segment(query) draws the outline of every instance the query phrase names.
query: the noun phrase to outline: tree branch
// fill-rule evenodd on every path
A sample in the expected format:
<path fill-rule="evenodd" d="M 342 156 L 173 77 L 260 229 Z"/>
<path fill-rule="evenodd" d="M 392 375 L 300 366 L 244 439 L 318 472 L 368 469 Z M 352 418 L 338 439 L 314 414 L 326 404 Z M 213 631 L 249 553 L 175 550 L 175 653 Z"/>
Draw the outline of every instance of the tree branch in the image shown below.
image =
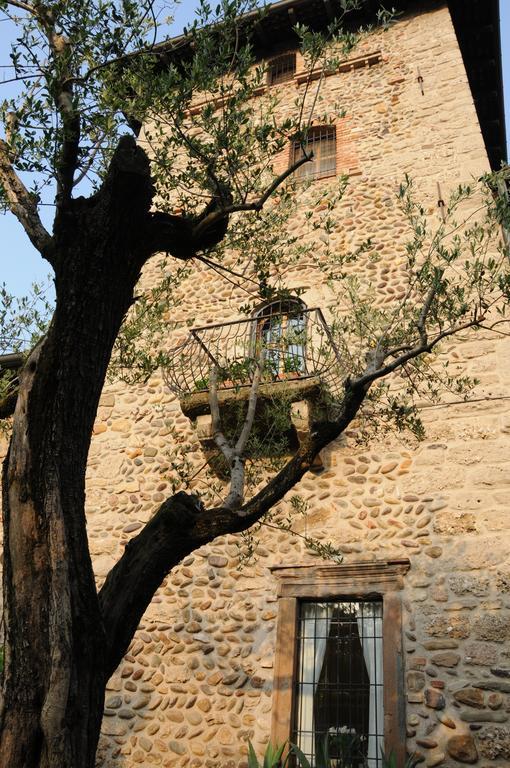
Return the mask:
<path fill-rule="evenodd" d="M 218 400 L 217 388 L 218 368 L 214 363 L 211 367 L 209 381 L 209 396 L 208 394 L 211 416 L 211 424 L 212 436 L 216 444 L 229 464 L 233 461 L 233 451 L 222 431 L 221 426 L 221 419 Z"/>
<path fill-rule="evenodd" d="M 313 152 L 301 158 L 289 167 L 270 184 L 258 200 L 248 203 L 233 203 L 230 191 L 216 179 L 217 188 L 216 194 L 200 215 L 194 219 L 158 212 L 151 214 L 149 239 L 151 252 L 163 251 L 169 253 L 176 258 L 187 260 L 195 257 L 198 252 L 206 250 L 221 242 L 227 231 L 230 214 L 238 212 L 260 211 L 271 196 L 298 168 L 313 158 Z"/>
<path fill-rule="evenodd" d="M 15 171 L 11 161 L 8 145 L 0 138 L 0 183 L 5 193 L 11 211 L 22 225 L 31 242 L 34 246 L 49 263 L 53 265 L 53 239 L 47 231 L 40 220 L 35 199 L 29 192 Z"/>
<path fill-rule="evenodd" d="M 74 109 L 72 91 L 69 87 L 60 91 L 56 98 L 56 103 L 62 118 L 64 133 L 57 178 L 58 183 L 57 196 L 67 200 L 71 197 L 74 185 L 74 175 L 78 166 L 81 129 L 81 123 L 79 115 Z"/>
<path fill-rule="evenodd" d="M 67 67 L 69 41 L 62 35 L 57 34 L 53 27 L 53 19 L 49 21 L 42 21 L 51 49 L 56 61 L 64 62 L 64 71 L 58 81 L 53 85 L 52 90 L 54 101 L 61 118 L 63 127 L 63 137 L 59 160 L 57 164 L 57 199 L 69 200 L 72 194 L 74 175 L 78 166 L 81 131 L 81 118 L 73 103 L 73 85 L 68 76 Z"/>
<path fill-rule="evenodd" d="M 261 348 L 254 372 L 249 395 L 247 412 L 240 435 L 234 447 L 230 471 L 230 489 L 223 505 L 231 510 L 235 511 L 239 509 L 244 501 L 245 489 L 245 462 L 244 453 L 254 422 L 258 398 L 258 394 L 262 373 L 262 363 L 263 349 Z"/>
<path fill-rule="evenodd" d="M 73 84 L 84 84 L 93 75 L 102 70 L 112 67 L 123 66 L 130 61 L 142 56 L 153 55 L 163 58 L 168 56 L 169 52 L 176 53 L 179 49 L 184 48 L 188 45 L 188 40 L 184 39 L 178 45 L 169 40 L 143 48 L 124 53 L 119 56 L 100 63 L 92 67 L 82 75 L 73 76 L 69 76 L 65 82 Z M 171 49 L 168 47 L 172 44 Z"/>
<path fill-rule="evenodd" d="M 306 155 L 291 165 L 270 184 L 260 198 L 253 202 L 234 204 L 218 208 L 199 220 L 193 233 L 195 238 L 200 238 L 203 230 L 212 227 L 227 216 L 233 213 L 239 212 L 260 211 L 270 197 L 286 180 L 290 176 L 300 167 L 313 159 L 313 152 L 309 155 Z"/>
<path fill-rule="evenodd" d="M 403 354 L 397 357 L 390 363 L 381 366 L 374 370 L 367 371 L 360 377 L 351 382 L 354 387 L 368 387 L 376 380 L 382 378 L 391 373 L 411 360 L 424 354 L 429 353 L 444 339 L 470 328 L 478 328 L 486 317 L 482 316 L 479 318 L 475 318 L 461 325 L 455 325 L 444 331 L 436 335 L 432 341 L 425 343 L 421 343 L 409 349 Z M 391 352 L 386 353 L 386 357 L 390 356 Z"/>
<path fill-rule="evenodd" d="M 422 345 L 426 345 L 428 341 L 428 338 L 426 330 L 426 322 L 433 301 L 437 293 L 437 286 L 432 286 L 429 291 L 423 306 L 417 323 L 417 327 Z"/>
<path fill-rule="evenodd" d="M 237 512 L 224 508 L 204 509 L 196 496 L 179 493 L 165 501 L 141 533 L 129 542 L 123 555 L 108 575 L 99 593 L 99 598 L 107 641 L 105 652 L 107 678 L 112 674 L 126 652 L 134 632 L 155 592 L 168 572 L 193 550 L 226 533 L 238 533 L 250 527 L 286 495 L 306 473 L 321 450 L 340 435 L 355 417 L 366 395 L 366 390 L 346 383 L 344 399 L 339 416 L 335 421 L 315 425 L 309 439 L 279 473 L 269 482 L 267 486 Z"/>
<path fill-rule="evenodd" d="M 224 207 L 225 199 L 231 200 L 229 193 L 224 189 L 220 198 L 216 196 L 207 205 L 201 215 L 196 218 L 178 216 L 162 212 L 154 212 L 149 215 L 147 239 L 151 254 L 159 251 L 166 252 L 181 260 L 188 260 L 194 258 L 198 252 L 207 250 L 218 244 L 224 237 L 228 228 L 229 216 Z"/>
<path fill-rule="evenodd" d="M 32 6 L 26 6 L 24 10 L 29 10 L 36 18 L 42 32 L 46 37 L 50 51 L 55 61 L 55 71 L 59 75 L 53 80 L 46 78 L 49 91 L 62 121 L 63 131 L 63 137 L 56 169 L 57 187 L 57 200 L 69 200 L 72 194 L 74 174 L 78 165 L 81 130 L 81 122 L 80 115 L 73 103 L 73 85 L 69 63 L 71 59 L 69 52 L 71 44 L 65 35 L 56 31 L 56 17 L 55 10 L 49 6 L 38 1 Z"/>
<path fill-rule="evenodd" d="M 87 163 L 82 167 L 81 166 L 80 172 L 77 177 L 73 179 L 73 188 L 79 185 L 81 181 L 85 178 L 92 167 L 95 159 L 100 149 L 106 134 L 102 132 L 99 139 L 95 142 L 91 150 Z"/>
<path fill-rule="evenodd" d="M 87 205 L 96 203 L 102 197 L 115 197 L 118 205 L 124 199 L 124 205 L 140 211 L 143 218 L 136 226 L 134 238 L 139 244 L 140 268 L 154 253 L 165 252 L 180 260 L 191 260 L 199 252 L 215 245 L 223 239 L 228 225 L 229 216 L 224 214 L 212 225 L 203 229 L 197 237 L 194 232 L 197 221 L 202 219 L 169 214 L 163 211 L 150 211 L 155 190 L 150 170 L 150 164 L 145 150 L 137 144 L 133 137 L 125 135 L 121 137 L 113 156 L 107 176 L 99 192 L 87 201 Z M 207 217 L 211 211 L 216 211 L 221 204 L 218 198 L 213 198 L 204 209 L 201 217 Z M 130 187 L 126 186 L 128 178 Z"/>
<path fill-rule="evenodd" d="M 326 421 L 313 424 L 308 440 L 302 444 L 295 455 L 269 483 L 257 494 L 245 504 L 238 513 L 240 519 L 238 531 L 243 530 L 258 521 L 261 517 L 284 497 L 309 470 L 320 451 L 343 433 L 356 416 L 366 396 L 368 389 L 359 386 L 353 382 L 347 381 L 344 386 L 344 398 L 339 407 L 339 412 L 334 421 Z M 241 527 L 244 522 L 245 527 Z"/>
<path fill-rule="evenodd" d="M 178 493 L 163 503 L 158 511 L 137 537 L 129 541 L 122 556 L 108 575 L 98 595 L 106 637 L 105 660 L 105 683 L 116 669 L 127 649 L 139 622 L 157 589 L 171 568 L 178 564 L 196 545 L 193 531 L 202 514 L 203 509 L 197 497 L 183 493 Z"/>
<path fill-rule="evenodd" d="M 34 16 L 38 17 L 38 12 L 36 8 L 31 5 L 20 0 L 6 0 L 7 4 L 22 10 L 24 10 Z"/>
<path fill-rule="evenodd" d="M 254 284 L 259 289 L 259 282 L 248 275 L 236 271 L 219 262 L 215 262 L 208 258 L 203 256 L 196 256 L 197 260 L 200 261 L 220 274 L 223 272 L 238 278 L 244 282 L 248 281 Z M 234 283 L 232 284 L 239 285 Z"/>
<path fill-rule="evenodd" d="M 262 373 L 263 364 L 262 359 L 263 351 L 262 347 L 259 357 L 256 363 L 249 395 L 247 412 L 241 433 L 235 446 L 234 451 L 237 455 L 241 456 L 244 452 L 253 426 L 258 398 L 258 394 Z"/>

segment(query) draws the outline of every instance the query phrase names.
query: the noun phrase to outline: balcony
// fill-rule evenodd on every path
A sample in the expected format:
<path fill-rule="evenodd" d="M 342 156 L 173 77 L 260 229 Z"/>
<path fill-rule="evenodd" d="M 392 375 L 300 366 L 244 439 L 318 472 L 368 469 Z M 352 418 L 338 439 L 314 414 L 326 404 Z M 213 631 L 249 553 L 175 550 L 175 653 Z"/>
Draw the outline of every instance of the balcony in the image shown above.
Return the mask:
<path fill-rule="evenodd" d="M 165 375 L 167 385 L 179 398 L 182 412 L 195 422 L 198 435 L 206 452 L 212 450 L 213 444 L 211 431 L 209 383 L 212 369 L 216 372 L 218 402 L 223 421 L 233 409 L 247 402 L 253 382 L 253 373 L 259 365 L 262 371 L 257 400 L 257 420 L 259 427 L 268 413 L 268 404 L 278 398 L 288 404 L 291 427 L 290 444 L 296 445 L 308 432 L 325 390 L 333 395 L 339 390 L 343 377 L 340 356 L 321 310 L 317 308 L 308 309 L 295 300 L 272 303 L 261 310 L 253 317 L 224 323 L 193 328 L 184 342 L 170 353 Z"/>

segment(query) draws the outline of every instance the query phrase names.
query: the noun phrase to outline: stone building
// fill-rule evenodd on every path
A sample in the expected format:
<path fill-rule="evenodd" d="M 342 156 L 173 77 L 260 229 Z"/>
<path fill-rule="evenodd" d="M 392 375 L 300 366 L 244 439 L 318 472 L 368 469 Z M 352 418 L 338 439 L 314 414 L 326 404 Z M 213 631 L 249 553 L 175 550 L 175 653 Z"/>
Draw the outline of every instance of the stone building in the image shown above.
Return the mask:
<path fill-rule="evenodd" d="M 339 765 L 343 749 L 352 754 L 352 766 L 382 767 L 380 749 L 395 750 L 403 767 L 404 750 L 419 753 L 425 766 L 510 766 L 510 554 L 507 544 L 510 477 L 510 339 L 478 338 L 451 346 L 451 358 L 480 381 L 473 401 L 423 409 L 428 436 L 416 447 L 394 437 L 359 448 L 349 434 L 323 452 L 320 473 L 306 475 L 296 491 L 308 505 L 307 532 L 319 540 L 332 539 L 345 556 L 341 565 L 319 560 L 303 543 L 283 532 L 260 535 L 255 560 L 239 570 L 238 539 L 230 535 L 194 553 L 169 575 L 155 596 L 123 662 L 108 684 L 98 764 L 112 768 L 143 766 L 233 767 L 245 763 L 248 738 L 260 754 L 269 740 L 293 739 L 308 755 L 315 755 L 319 738 L 328 738 Z M 317 178 L 303 195 L 299 227 L 319 185 L 325 189 L 340 172 L 350 174 L 350 190 L 338 209 L 337 246 L 346 247 L 377 230 L 378 261 L 356 264 L 377 279 L 381 301 L 391 301 L 402 288 L 396 252 L 405 235 L 399 212 L 392 202 L 396 186 L 407 173 L 415 179 L 421 197 L 439 217 L 438 200 L 457 184 L 498 165 L 505 154 L 497 3 L 490 0 L 405 3 L 404 13 L 388 31 L 371 34 L 339 68 L 324 79 L 321 110 L 341 100 L 347 116 L 310 134 L 317 147 L 315 164 L 305 172 Z M 201 466 L 207 447 L 207 413 L 189 410 L 158 375 L 142 386 L 108 385 L 101 400 L 90 455 L 87 492 L 89 538 L 97 576 L 100 583 L 127 543 L 172 490 L 172 464 L 177 428 L 192 466 Z M 298 21 L 324 27 L 337 5 L 331 0 L 284 0 L 275 4 L 258 29 L 260 54 L 270 61 L 270 86 L 279 90 L 283 109 L 290 108 L 301 85 L 302 64 L 291 28 Z M 182 283 L 175 344 L 190 325 L 215 328 L 239 320 L 243 294 L 203 267 Z M 326 323 L 335 310 L 327 285 L 305 264 L 289 276 L 289 287 L 303 289 L 298 318 L 320 307 Z M 293 409 L 297 432 L 307 424 L 299 406 Z M 292 356 L 305 354 L 294 345 Z"/>

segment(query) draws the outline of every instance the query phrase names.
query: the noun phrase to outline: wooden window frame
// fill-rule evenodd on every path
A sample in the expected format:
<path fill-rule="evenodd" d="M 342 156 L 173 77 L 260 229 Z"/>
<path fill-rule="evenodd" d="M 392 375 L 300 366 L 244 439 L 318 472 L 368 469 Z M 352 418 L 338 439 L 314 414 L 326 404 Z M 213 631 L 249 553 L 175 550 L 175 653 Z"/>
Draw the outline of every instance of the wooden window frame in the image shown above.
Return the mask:
<path fill-rule="evenodd" d="M 261 344 L 266 348 L 266 352 L 270 353 L 271 345 L 264 342 L 263 338 L 264 328 L 267 322 L 271 322 L 272 318 L 280 318 L 280 326 L 281 336 L 273 345 L 279 359 L 277 374 L 277 378 L 295 378 L 291 376 L 285 376 L 290 371 L 285 371 L 285 359 L 288 354 L 288 350 L 293 346 L 298 346 L 302 347 L 302 353 L 298 356 L 302 364 L 295 372 L 299 377 L 307 376 L 307 358 L 306 353 L 307 339 L 308 309 L 306 304 L 298 297 L 290 297 L 289 299 L 266 302 L 255 310 L 252 314 L 255 324 L 252 335 L 252 344 L 253 356 L 256 357 L 257 346 Z M 298 342 L 287 341 L 288 321 L 297 316 L 302 316 L 302 339 Z"/>
<path fill-rule="evenodd" d="M 295 689 L 298 649 L 297 629 L 299 602 L 304 600 L 379 599 L 383 602 L 384 732 L 385 754 L 395 753 L 397 765 L 404 764 L 406 749 L 404 670 L 402 632 L 402 602 L 399 592 L 404 588 L 404 577 L 411 565 L 408 559 L 331 565 L 275 566 L 271 570 L 278 583 L 278 613 L 273 693 L 271 736 L 272 743 L 281 744 L 292 739 L 295 717 L 296 694 Z"/>
<path fill-rule="evenodd" d="M 294 176 L 299 181 L 308 181 L 324 179 L 337 176 L 338 154 L 338 138 L 336 125 L 314 125 L 309 129 L 307 137 L 304 143 L 306 152 L 314 151 L 314 157 L 295 171 Z M 303 156 L 303 149 L 302 142 L 294 139 L 291 145 L 290 162 L 291 166 Z M 326 144 L 333 144 L 333 152 L 329 152 L 327 157 L 333 159 L 334 163 L 334 167 L 323 170 L 320 169 L 320 165 Z"/>

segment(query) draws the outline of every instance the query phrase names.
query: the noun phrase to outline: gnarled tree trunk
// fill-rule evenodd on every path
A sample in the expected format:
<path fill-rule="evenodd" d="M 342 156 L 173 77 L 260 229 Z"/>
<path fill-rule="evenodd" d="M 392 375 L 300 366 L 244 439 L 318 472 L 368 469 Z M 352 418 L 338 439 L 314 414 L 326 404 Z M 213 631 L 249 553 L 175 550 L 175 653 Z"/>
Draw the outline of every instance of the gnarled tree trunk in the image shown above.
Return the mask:
<path fill-rule="evenodd" d="M 85 472 L 91 433 L 99 399 L 115 338 L 132 298 L 147 249 L 141 236 L 146 226 L 152 192 L 146 159 L 136 151 L 126 158 L 118 157 L 102 190 L 94 199 L 73 201 L 57 222 L 54 236 L 57 304 L 54 318 L 44 341 L 34 350 L 21 376 L 10 447 L 3 469 L 5 662 L 0 743 L 0 763 L 5 768 L 89 768 L 93 765 L 102 715 L 105 681 L 105 636 L 87 541 L 85 517 Z"/>

